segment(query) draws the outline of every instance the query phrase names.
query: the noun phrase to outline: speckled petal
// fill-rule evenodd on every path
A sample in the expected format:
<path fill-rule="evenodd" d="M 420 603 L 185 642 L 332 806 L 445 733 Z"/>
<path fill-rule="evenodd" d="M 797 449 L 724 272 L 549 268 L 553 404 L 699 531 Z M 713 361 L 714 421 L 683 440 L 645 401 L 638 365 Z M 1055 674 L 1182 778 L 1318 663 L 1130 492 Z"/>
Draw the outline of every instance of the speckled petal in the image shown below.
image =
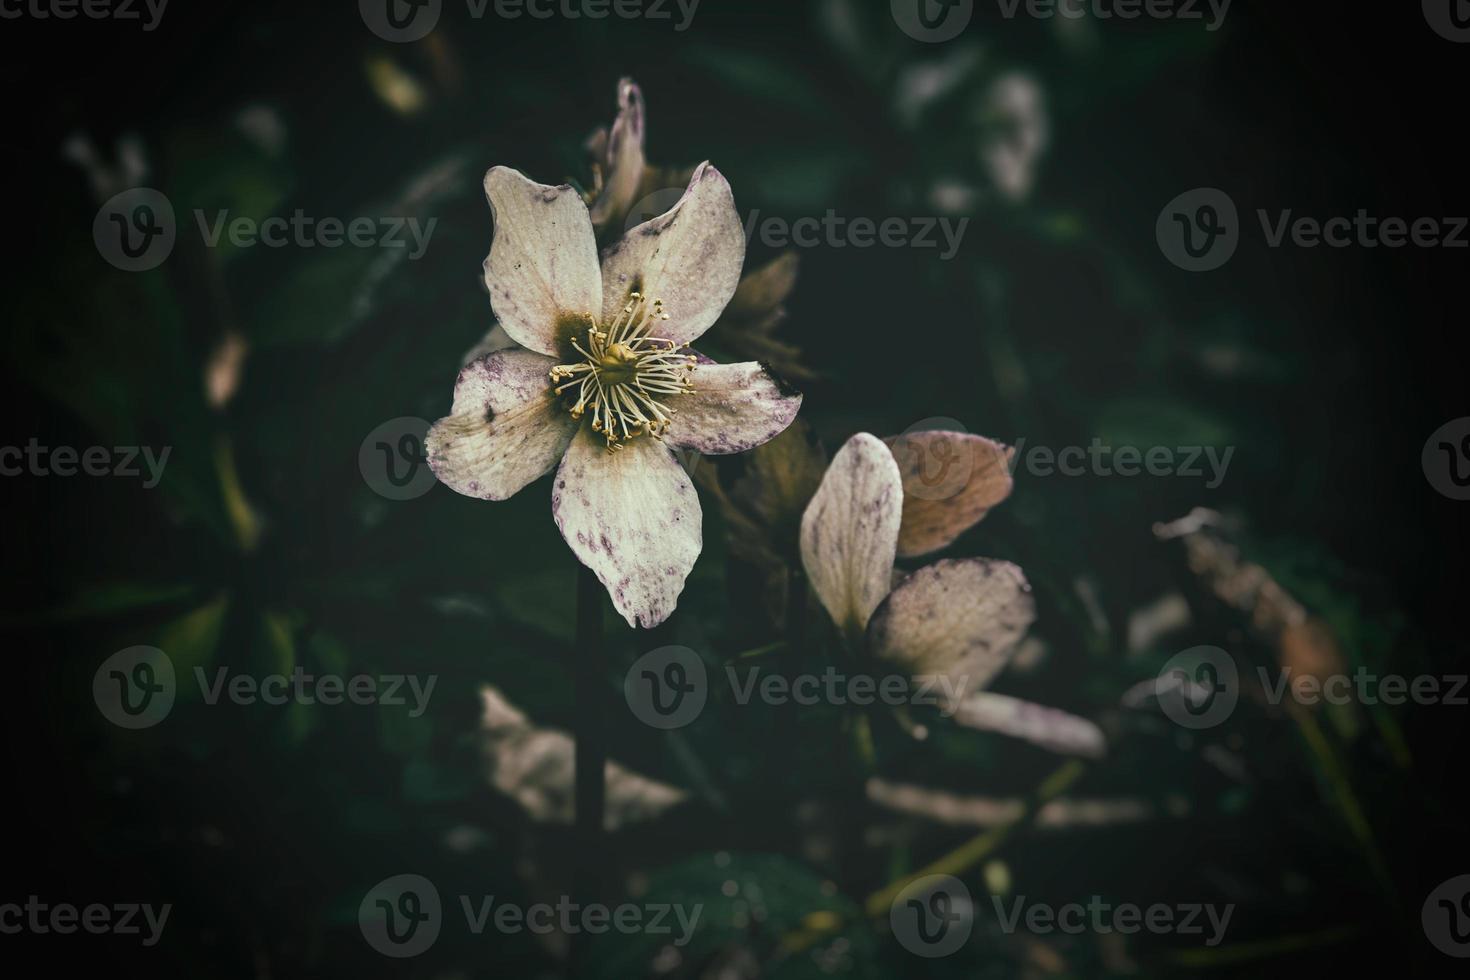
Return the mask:
<path fill-rule="evenodd" d="M 487 500 L 505 500 L 551 469 L 563 455 L 578 425 L 551 392 L 547 374 L 556 360 L 521 349 L 507 349 L 488 354 L 466 365 L 458 376 L 451 415 L 436 422 L 425 439 L 429 465 L 442 483 L 459 493 Z"/>
<path fill-rule="evenodd" d="M 697 168 L 684 195 L 669 211 L 637 226 L 604 253 L 602 269 L 603 309 L 605 319 L 612 319 L 635 290 L 662 302 L 671 319 L 660 324 L 655 334 L 682 344 L 694 341 L 714 323 L 738 288 L 746 245 L 743 226 L 736 211 L 731 188 L 721 173 L 707 162 Z"/>
<path fill-rule="evenodd" d="M 508 335 L 523 347 L 547 355 L 557 354 L 561 342 L 587 313 L 596 316 L 601 306 L 601 276 L 593 230 L 585 202 L 572 187 L 538 184 L 511 168 L 495 167 L 486 174 L 485 187 L 495 224 L 491 250 L 483 269 L 494 312 Z"/>
<path fill-rule="evenodd" d="M 860 638 L 875 608 L 889 592 L 902 506 L 902 485 L 897 465 L 887 447 L 876 437 L 862 432 L 852 437 L 837 454 L 803 515 L 800 537 L 801 556 L 810 585 L 836 624 L 851 641 Z"/>
<path fill-rule="evenodd" d="M 943 560 L 920 569 L 896 586 L 873 617 L 869 630 L 870 651 L 877 657 L 900 666 L 913 676 L 946 675 L 957 701 L 984 687 L 1005 664 L 1035 618 L 1034 602 L 1022 571 L 1010 562 L 979 558 L 959 560 Z"/>
<path fill-rule="evenodd" d="M 795 418 L 802 402 L 802 396 L 757 361 L 725 365 L 701 363 L 695 366 L 692 377 L 695 391 L 669 400 L 677 413 L 665 439 L 673 445 L 709 455 L 738 453 L 760 446 L 785 430 Z"/>
<path fill-rule="evenodd" d="M 570 446 L 554 480 L 553 514 L 559 530 L 579 560 L 593 570 L 608 591 L 616 609 L 631 626 L 652 627 L 664 621 L 673 612 L 686 579 L 701 551 L 702 510 L 690 478 L 666 445 L 649 437 L 633 438 L 617 453 L 610 453 L 603 438 L 583 424 Z"/>
<path fill-rule="evenodd" d="M 591 210 L 591 220 L 599 228 L 617 216 L 625 214 L 633 204 L 644 175 L 646 164 L 644 152 L 644 104 L 640 88 L 630 78 L 622 78 L 618 87 L 619 113 L 607 137 L 604 179 L 605 183 Z"/>
<path fill-rule="evenodd" d="M 1005 500 L 1012 490 L 1011 460 L 1014 450 L 989 439 L 966 433 L 943 431 L 919 431 L 885 439 L 897 460 L 904 483 L 904 503 L 898 550 L 900 557 L 912 557 L 929 553 L 948 546 L 965 531 L 984 518 L 990 509 Z"/>

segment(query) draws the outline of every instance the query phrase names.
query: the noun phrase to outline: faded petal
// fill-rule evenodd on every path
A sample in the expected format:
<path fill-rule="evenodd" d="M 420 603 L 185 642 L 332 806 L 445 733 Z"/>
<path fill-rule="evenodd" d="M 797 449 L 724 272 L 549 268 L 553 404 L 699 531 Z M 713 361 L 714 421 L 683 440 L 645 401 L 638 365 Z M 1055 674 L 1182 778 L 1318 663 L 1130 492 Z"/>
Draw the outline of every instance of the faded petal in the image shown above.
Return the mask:
<path fill-rule="evenodd" d="M 682 344 L 694 341 L 716 321 L 738 287 L 745 250 L 745 238 L 729 184 L 717 169 L 706 162 L 697 168 L 684 195 L 669 211 L 634 228 L 604 253 L 602 270 L 603 316 L 610 320 L 626 303 L 632 290 L 662 301 L 670 319 L 657 327 L 656 334 Z"/>
<path fill-rule="evenodd" d="M 497 323 L 476 345 L 468 350 L 461 360 L 462 365 L 466 365 L 496 351 L 514 348 L 519 346 L 511 339 L 502 326 Z"/>
<path fill-rule="evenodd" d="M 702 509 L 689 477 L 665 444 L 646 436 L 629 440 L 620 451 L 610 454 L 602 437 L 583 424 L 570 446 L 557 474 L 553 494 L 553 514 L 559 530 L 579 560 L 593 570 L 608 591 L 618 612 L 633 626 L 652 627 L 664 621 L 673 612 L 686 578 L 701 550 Z"/>
<path fill-rule="evenodd" d="M 978 730 L 994 732 L 1024 740 L 1050 751 L 1089 758 L 1099 758 L 1106 754 L 1106 739 L 1101 729 L 1093 722 L 1061 710 L 986 691 L 977 691 L 955 706 L 953 718 L 959 725 Z"/>
<path fill-rule="evenodd" d="M 694 367 L 692 377 L 694 391 L 677 398 L 672 404 L 677 413 L 666 437 L 671 444 L 709 455 L 739 453 L 764 444 L 786 429 L 795 418 L 802 402 L 802 396 L 757 361 L 734 364 L 699 364 Z"/>
<path fill-rule="evenodd" d="M 836 624 L 850 640 L 860 637 L 875 609 L 889 592 L 902 507 L 902 485 L 897 465 L 887 447 L 873 435 L 861 433 L 852 437 L 836 455 L 803 516 L 800 535 L 801 556 L 811 587 Z"/>
<path fill-rule="evenodd" d="M 489 782 L 499 791 L 517 801 L 534 821 L 570 825 L 574 820 L 575 743 L 564 730 L 536 726 L 495 687 L 481 687 L 482 711 L 480 739 Z M 604 826 L 609 832 L 652 819 L 689 798 L 687 792 L 638 774 L 613 761 L 607 761 L 605 771 L 607 786 Z"/>
<path fill-rule="evenodd" d="M 505 500 L 550 470 L 566 451 L 577 424 L 553 395 L 547 375 L 556 360 L 526 350 L 510 349 L 488 354 L 462 368 L 457 381 L 451 415 L 436 422 L 425 439 L 429 465 L 440 481 L 460 494 L 490 500 Z"/>
<path fill-rule="evenodd" d="M 493 308 L 506 333 L 524 348 L 554 356 L 573 322 L 587 314 L 596 315 L 601 305 L 601 277 L 593 231 L 584 200 L 568 185 L 554 187 L 533 182 L 512 168 L 495 167 L 486 174 L 485 187 L 494 220 L 494 238 L 483 269 Z"/>
<path fill-rule="evenodd" d="M 897 460 L 904 483 L 903 519 L 898 546 L 899 556 L 911 557 L 939 550 L 984 518 L 990 509 L 1006 499 L 1013 488 L 1010 462 L 1015 450 L 987 438 L 966 433 L 942 431 L 919 431 L 884 439 Z"/>
<path fill-rule="evenodd" d="M 619 112 L 603 148 L 604 184 L 591 210 L 591 220 L 599 228 L 627 212 L 634 203 L 643 179 L 646 163 L 644 151 L 644 105 L 641 90 L 630 78 L 622 78 L 618 87 Z"/>
<path fill-rule="evenodd" d="M 1022 571 L 1012 563 L 990 559 L 941 560 L 915 572 L 895 588 L 875 614 L 869 630 L 870 648 L 875 655 L 917 676 L 945 675 L 952 681 L 948 688 L 957 700 L 985 686 L 1001 670 L 1035 618 L 1034 602 Z"/>
<path fill-rule="evenodd" d="M 744 276 L 729 304 L 725 315 L 753 321 L 761 321 L 780 308 L 794 290 L 799 272 L 799 256 L 793 251 L 787 251 L 758 269 Z"/>

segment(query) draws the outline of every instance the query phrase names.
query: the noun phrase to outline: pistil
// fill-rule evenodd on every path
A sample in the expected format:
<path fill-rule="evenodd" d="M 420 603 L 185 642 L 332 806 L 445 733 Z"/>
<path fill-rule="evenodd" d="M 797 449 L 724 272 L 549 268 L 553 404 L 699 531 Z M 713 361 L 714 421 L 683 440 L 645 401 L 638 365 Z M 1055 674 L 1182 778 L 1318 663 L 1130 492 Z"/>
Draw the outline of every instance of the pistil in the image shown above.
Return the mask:
<path fill-rule="evenodd" d="M 609 452 L 617 452 L 632 438 L 646 434 L 658 439 L 668 430 L 677 411 L 666 404 L 666 399 L 693 391 L 692 374 L 697 358 L 681 352 L 689 347 L 651 334 L 656 323 L 670 319 L 659 299 L 650 301 L 637 290 L 606 329 L 600 329 L 590 313 L 584 314 L 589 324 L 584 340 L 574 339 L 571 344 L 583 360 L 553 367 L 549 375 L 556 393 L 567 396 L 573 418 L 581 419 L 590 410 L 592 428 L 605 436 Z"/>

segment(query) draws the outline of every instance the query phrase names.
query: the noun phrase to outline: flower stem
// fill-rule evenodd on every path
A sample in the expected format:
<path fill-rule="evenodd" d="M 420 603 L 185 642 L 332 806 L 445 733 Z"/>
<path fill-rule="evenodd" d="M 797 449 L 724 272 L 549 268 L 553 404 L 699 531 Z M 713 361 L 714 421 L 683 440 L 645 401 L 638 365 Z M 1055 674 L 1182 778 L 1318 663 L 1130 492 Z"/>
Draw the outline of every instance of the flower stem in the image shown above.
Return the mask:
<path fill-rule="evenodd" d="M 605 695 L 601 651 L 603 590 L 594 573 L 579 563 L 576 596 L 575 655 L 575 791 L 576 901 L 583 904 L 596 901 L 601 893 L 600 861 L 607 852 L 603 845 L 605 796 L 606 742 L 604 705 Z M 580 932 L 572 937 L 572 976 L 578 976 L 586 964 L 586 933 Z"/>

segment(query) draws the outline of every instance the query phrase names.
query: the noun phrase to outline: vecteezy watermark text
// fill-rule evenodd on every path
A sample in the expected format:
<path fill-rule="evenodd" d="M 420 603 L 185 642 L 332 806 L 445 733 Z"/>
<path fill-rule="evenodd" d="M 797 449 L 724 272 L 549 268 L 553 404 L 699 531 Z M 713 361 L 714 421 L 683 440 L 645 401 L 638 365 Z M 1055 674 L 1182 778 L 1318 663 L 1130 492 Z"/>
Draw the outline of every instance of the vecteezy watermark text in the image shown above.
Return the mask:
<path fill-rule="evenodd" d="M 1335 249 L 1470 248 L 1470 218 L 1463 216 L 1427 216 L 1411 217 L 1378 215 L 1361 208 L 1351 215 L 1310 216 L 1297 214 L 1294 209 L 1255 209 L 1265 246 L 1274 250 L 1290 246 L 1303 249 L 1328 248 Z M 1175 265 L 1187 271 L 1211 271 L 1226 264 L 1238 248 L 1245 230 L 1233 199 L 1218 188 L 1198 188 L 1174 197 L 1161 211 L 1156 222 L 1156 235 L 1161 252 Z"/>
<path fill-rule="evenodd" d="M 1376 672 L 1360 666 L 1350 673 L 1337 672 L 1324 675 L 1298 672 L 1287 666 L 1274 675 L 1266 666 L 1255 668 L 1256 682 L 1266 703 L 1275 707 L 1290 702 L 1304 707 L 1357 705 L 1398 707 L 1404 705 L 1470 707 L 1470 674 L 1432 674 L 1410 675 Z M 1175 655 L 1163 667 L 1156 678 L 1135 689 L 1125 700 L 1136 701 L 1141 695 L 1155 696 L 1161 709 L 1173 722 L 1189 729 L 1206 729 L 1221 724 L 1231 716 L 1241 696 L 1240 670 L 1231 654 L 1218 647 L 1200 646 Z"/>
<path fill-rule="evenodd" d="M 173 447 L 166 446 L 156 453 L 152 447 L 121 446 L 117 447 L 93 446 L 80 449 L 70 446 L 49 447 L 43 445 L 33 436 L 24 447 L 14 446 L 0 447 L 0 476 L 13 477 L 28 474 L 39 477 L 72 477 L 80 474 L 93 477 L 113 476 L 135 478 L 142 474 L 136 463 L 140 457 L 147 470 L 147 478 L 142 481 L 143 489 L 153 489 L 160 481 Z"/>
<path fill-rule="evenodd" d="M 752 209 L 745 223 L 747 243 L 757 242 L 769 248 L 848 248 L 864 249 L 873 247 L 931 249 L 943 248 L 937 258 L 946 262 L 956 255 L 970 220 L 963 216 L 957 220 L 938 216 L 904 217 L 892 216 L 879 219 L 868 217 L 845 217 L 830 209 L 820 218 L 810 216 L 790 219 L 774 216 L 762 217 L 759 209 Z"/>
<path fill-rule="evenodd" d="M 1095 437 L 1087 447 L 1077 445 L 1058 448 L 1026 445 L 1026 439 L 1017 439 L 1011 467 L 1023 467 L 1030 476 L 1043 477 L 1058 475 L 1066 477 L 1094 476 L 1131 478 L 1143 475 L 1158 477 L 1208 478 L 1204 486 L 1208 489 L 1216 489 L 1222 484 L 1236 447 L 1194 446 L 1158 446 L 1142 448 L 1135 446 L 1112 446 Z"/>
<path fill-rule="evenodd" d="M 79 931 L 95 935 L 143 936 L 142 945 L 151 948 L 159 942 L 172 908 L 172 904 L 164 904 L 157 908 L 150 904 L 130 903 L 93 903 L 83 906 L 67 903 L 48 903 L 31 894 L 23 905 L 17 902 L 0 903 L 0 934 L 71 935 Z"/>
<path fill-rule="evenodd" d="M 259 676 L 235 672 L 223 666 L 210 671 L 197 666 L 191 671 L 203 704 L 214 706 L 226 701 L 239 706 L 282 706 L 290 704 L 333 707 L 340 705 L 406 707 L 410 718 L 423 716 L 437 683 L 437 675 L 385 674 L 346 675 L 310 672 L 300 665 L 287 672 Z M 169 715 L 177 697 L 178 682 L 172 661 L 161 649 L 138 645 L 118 652 L 102 663 L 93 677 L 93 698 L 104 717 L 120 727 L 134 729 L 153 727 Z"/>
<path fill-rule="evenodd" d="M 345 246 L 360 248 L 405 248 L 412 242 L 412 249 L 406 257 L 413 261 L 423 256 L 439 218 L 431 218 L 423 225 L 414 217 L 354 218 L 347 220 L 332 217 L 315 219 L 298 208 L 289 218 L 277 216 L 258 221 L 248 217 L 231 218 L 228 210 L 216 211 L 212 217 L 202 210 L 195 210 L 194 214 L 201 236 L 208 247 L 218 247 L 222 238 L 237 248 L 251 247 L 258 244 L 270 248 L 337 248 Z"/>
<path fill-rule="evenodd" d="M 143 32 L 153 32 L 158 26 L 170 0 L 0 0 L 0 19 L 9 20 L 29 19 L 40 20 L 70 20 L 79 17 L 96 20 L 141 21 Z"/>
<path fill-rule="evenodd" d="M 651 21 L 674 21 L 674 31 L 683 33 L 691 26 L 701 0 L 465 0 L 466 12 L 471 19 L 480 20 L 491 14 L 504 21 L 565 19 L 570 20 L 640 19 Z M 444 0 L 359 0 L 359 11 L 366 26 L 379 37 L 390 42 L 409 43 L 423 39 L 437 27 L 444 8 Z"/>
<path fill-rule="evenodd" d="M 999 896 L 991 896 L 994 910 L 1002 931 L 1012 933 L 1023 927 L 1027 932 L 1038 935 L 1060 933 L 1069 935 L 1117 933 L 1127 935 L 1143 932 L 1162 935 L 1205 936 L 1204 946 L 1216 947 L 1223 939 L 1234 910 L 1233 903 L 1219 907 L 1209 903 L 1150 904 L 1145 907 L 1130 903 L 1112 903 L 1099 896 L 1092 896 L 1087 903 L 1068 903 L 1058 906 L 1041 903 L 1028 903 L 1025 896 L 1018 896 L 1008 902 Z"/>
<path fill-rule="evenodd" d="M 210 212 L 197 208 L 191 213 L 203 244 L 210 249 L 226 244 L 240 249 L 253 247 L 314 249 L 359 248 L 406 249 L 408 259 L 415 260 L 424 256 L 439 219 L 433 216 L 424 221 L 412 216 L 315 217 L 298 208 L 292 214 L 258 218 L 233 214 L 227 209 Z M 155 189 L 139 187 L 124 191 L 105 202 L 93 222 L 93 237 L 100 255 L 115 267 L 129 272 L 146 271 L 161 265 L 170 255 L 179 237 L 175 211 L 168 197 Z"/>
<path fill-rule="evenodd" d="M 941 216 L 845 216 L 830 208 L 821 216 L 804 216 L 792 218 L 764 214 L 758 209 L 752 209 L 745 217 L 743 223 L 747 245 L 758 243 L 772 249 L 797 248 L 865 249 L 874 247 L 895 248 L 938 249 L 941 262 L 952 259 L 957 253 L 970 221 L 968 217 L 953 219 Z M 667 212 L 679 203 L 685 192 L 685 188 L 666 188 L 645 196 L 630 209 L 625 225 L 626 231 Z"/>
<path fill-rule="evenodd" d="M 684 947 L 691 939 L 704 909 L 701 903 L 690 906 L 673 903 L 621 904 L 579 903 L 564 895 L 553 901 L 522 905 L 497 899 L 496 895 L 460 895 L 457 902 L 469 933 L 478 937 L 491 930 L 501 934 L 565 935 L 618 933 L 670 936 L 673 946 Z M 401 874 L 386 879 L 370 889 L 359 906 L 359 926 L 366 942 L 378 952 L 397 959 L 420 955 L 433 945 L 443 928 L 446 916 L 439 892 L 430 880 L 417 874 Z"/>
<path fill-rule="evenodd" d="M 1070 935 L 1116 933 L 1126 935 L 1142 933 L 1203 938 L 1205 946 L 1216 947 L 1224 938 L 1234 911 L 1234 904 L 1220 906 L 1204 903 L 1152 903 L 1145 906 L 1124 902 L 1116 903 L 1095 895 L 1087 901 L 1056 905 L 1029 901 L 1023 894 L 1008 899 L 998 894 L 991 897 L 995 923 L 1008 935 L 1023 931 L 1036 935 L 1059 933 Z M 967 944 L 974 929 L 977 911 L 967 886 L 951 875 L 929 875 L 914 880 L 897 895 L 890 906 L 889 925 L 900 945 L 918 957 L 937 958 L 954 954 Z"/>
<path fill-rule="evenodd" d="M 804 707 L 827 704 L 836 707 L 881 705 L 890 707 L 911 706 L 936 707 L 945 718 L 953 715 L 968 684 L 967 675 L 877 675 L 843 672 L 830 665 L 820 673 L 783 674 L 729 663 L 722 669 L 736 704 L 743 707 L 755 701 L 774 706 L 793 704 Z M 635 717 L 652 727 L 667 730 L 684 727 L 699 718 L 709 698 L 709 673 L 701 657 L 688 647 L 670 646 L 656 649 L 636 660 L 624 677 L 624 698 Z"/>
<path fill-rule="evenodd" d="M 1070 19 L 1092 18 L 1101 22 L 1115 19 L 1129 21 L 1142 19 L 1186 21 L 1205 21 L 1205 31 L 1212 32 L 1220 30 L 1233 0 L 997 0 L 1002 16 L 1009 21 L 1020 15 L 1043 20 L 1059 17 Z"/>

